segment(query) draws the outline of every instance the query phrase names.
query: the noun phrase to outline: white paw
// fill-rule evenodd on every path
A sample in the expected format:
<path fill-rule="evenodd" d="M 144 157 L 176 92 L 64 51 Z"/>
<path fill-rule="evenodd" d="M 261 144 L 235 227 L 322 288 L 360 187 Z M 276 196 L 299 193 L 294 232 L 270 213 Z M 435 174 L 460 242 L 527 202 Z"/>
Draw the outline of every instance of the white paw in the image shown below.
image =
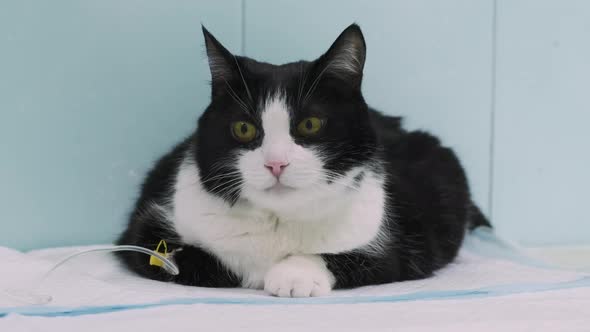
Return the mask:
<path fill-rule="evenodd" d="M 288 257 L 271 268 L 266 275 L 264 279 L 264 289 L 271 294 L 280 297 L 306 297 L 327 295 L 331 290 L 334 280 L 332 273 L 328 270 L 322 258 L 318 256 L 309 255 L 307 256 L 292 256 Z"/>

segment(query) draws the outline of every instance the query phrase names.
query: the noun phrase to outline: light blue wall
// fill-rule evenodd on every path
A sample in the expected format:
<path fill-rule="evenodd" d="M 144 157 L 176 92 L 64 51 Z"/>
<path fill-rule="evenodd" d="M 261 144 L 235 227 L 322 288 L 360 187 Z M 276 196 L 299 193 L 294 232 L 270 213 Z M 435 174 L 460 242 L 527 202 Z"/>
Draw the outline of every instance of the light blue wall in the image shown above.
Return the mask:
<path fill-rule="evenodd" d="M 200 2 L 196 1 L 177 2 L 173 6 L 161 0 L 124 1 L 112 0 L 90 1 L 0 1 L 0 223 L 0 245 L 25 248 L 105 242 L 112 241 L 122 228 L 146 168 L 174 143 L 193 128 L 198 115 L 209 101 L 208 85 L 209 75 L 204 54 L 200 23 L 204 23 L 230 47 L 239 48 L 241 43 L 240 16 L 241 1 Z"/>
<path fill-rule="evenodd" d="M 497 61 L 493 190 L 494 220 L 500 231 L 525 244 L 563 244 L 590 243 L 590 217 L 588 213 L 590 181 L 590 2 L 584 0 L 550 1 L 502 0 L 497 2 Z"/>
<path fill-rule="evenodd" d="M 311 59 L 323 52 L 343 28 L 354 21 L 360 23 L 367 37 L 368 51 L 364 89 L 369 104 L 386 112 L 406 116 L 408 127 L 429 129 L 458 151 L 467 169 L 476 200 L 492 218 L 500 233 L 525 244 L 590 243 L 590 218 L 583 214 L 587 198 L 590 136 L 585 128 L 590 114 L 588 94 L 590 71 L 590 3 L 586 1 L 464 0 L 285 1 L 239 0 L 213 2 L 115 1 L 22 1 L 0 1 L 0 245 L 28 248 L 112 241 L 122 228 L 140 182 L 151 162 L 193 128 L 196 119 L 209 100 L 208 75 L 200 29 L 201 21 L 232 51 L 272 62 Z"/>

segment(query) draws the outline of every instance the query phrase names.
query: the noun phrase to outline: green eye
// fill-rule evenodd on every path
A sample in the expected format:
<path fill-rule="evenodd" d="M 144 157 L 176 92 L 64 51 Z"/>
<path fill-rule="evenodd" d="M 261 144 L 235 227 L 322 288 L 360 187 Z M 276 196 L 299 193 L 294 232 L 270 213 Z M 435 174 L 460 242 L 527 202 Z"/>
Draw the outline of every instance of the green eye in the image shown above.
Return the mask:
<path fill-rule="evenodd" d="M 238 121 L 231 124 L 231 130 L 234 138 L 240 142 L 245 143 L 252 141 L 256 136 L 257 131 L 256 127 L 252 124 L 248 122 L 242 121 Z"/>
<path fill-rule="evenodd" d="M 312 136 L 318 134 L 324 123 L 325 122 L 316 117 L 309 117 L 304 119 L 298 124 L 297 129 L 298 133 L 303 136 Z"/>

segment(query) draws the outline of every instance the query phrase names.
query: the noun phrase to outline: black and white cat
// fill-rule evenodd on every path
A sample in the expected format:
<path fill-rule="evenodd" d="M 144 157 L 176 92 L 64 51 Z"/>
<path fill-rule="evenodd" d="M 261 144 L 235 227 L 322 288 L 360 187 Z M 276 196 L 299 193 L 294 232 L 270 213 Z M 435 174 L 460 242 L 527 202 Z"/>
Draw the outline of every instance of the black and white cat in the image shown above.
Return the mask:
<path fill-rule="evenodd" d="M 402 130 L 399 117 L 385 116 L 367 106 L 360 91 L 366 50 L 362 32 L 356 24 L 346 28 L 324 55 L 311 62 L 301 61 L 278 66 L 232 55 L 203 27 L 212 80 L 211 102 L 199 120 L 196 131 L 161 159 L 148 175 L 127 228 L 117 242 L 155 249 L 161 238 L 166 241 L 180 270 L 179 276 L 171 276 L 158 267 L 149 265 L 149 259 L 138 253 L 120 253 L 122 260 L 131 270 L 149 278 L 197 286 L 258 288 L 281 297 L 303 297 L 326 295 L 334 288 L 346 288 L 426 277 L 455 259 L 467 228 L 489 224 L 472 201 L 463 169 L 453 152 L 428 133 Z"/>

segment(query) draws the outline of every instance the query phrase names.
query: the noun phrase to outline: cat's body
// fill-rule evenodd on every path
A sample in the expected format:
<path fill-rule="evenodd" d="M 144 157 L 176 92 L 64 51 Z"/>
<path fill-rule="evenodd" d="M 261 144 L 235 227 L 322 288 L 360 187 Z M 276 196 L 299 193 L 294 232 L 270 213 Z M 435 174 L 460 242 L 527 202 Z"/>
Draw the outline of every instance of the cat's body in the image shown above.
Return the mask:
<path fill-rule="evenodd" d="M 488 223 L 471 200 L 463 169 L 453 152 L 427 133 L 403 131 L 399 118 L 386 116 L 368 108 L 360 92 L 364 54 L 364 41 L 358 27 L 353 25 L 344 31 L 328 52 L 316 61 L 275 66 L 232 56 L 205 30 L 213 81 L 212 103 L 201 118 L 196 132 L 159 161 L 147 178 L 129 224 L 117 243 L 139 245 L 154 249 L 160 240 L 166 240 L 181 273 L 172 277 L 140 254 L 120 253 L 124 263 L 135 272 L 151 278 L 198 286 L 262 288 L 277 296 L 314 296 L 326 294 L 332 288 L 344 288 L 426 277 L 455 258 L 467 227 Z"/>

